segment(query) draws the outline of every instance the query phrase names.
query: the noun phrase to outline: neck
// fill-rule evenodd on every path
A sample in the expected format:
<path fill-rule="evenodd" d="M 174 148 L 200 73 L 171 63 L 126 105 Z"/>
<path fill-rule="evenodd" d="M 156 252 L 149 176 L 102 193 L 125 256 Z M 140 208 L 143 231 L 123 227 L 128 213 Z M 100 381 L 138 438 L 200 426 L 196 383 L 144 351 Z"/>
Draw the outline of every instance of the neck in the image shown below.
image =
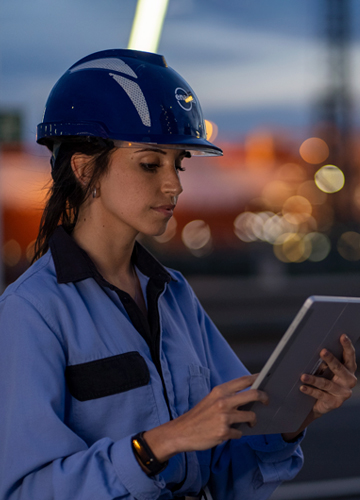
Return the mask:
<path fill-rule="evenodd" d="M 94 263 L 101 275 L 110 283 L 129 294 L 133 298 L 144 315 L 147 315 L 146 307 L 140 284 L 131 261 L 133 251 L 136 237 L 138 232 L 126 225 L 115 222 L 107 217 L 103 217 L 101 211 L 96 211 L 90 209 L 91 205 L 85 203 L 80 211 L 77 223 L 73 232 L 73 236 L 78 245 L 85 250 Z"/>
<path fill-rule="evenodd" d="M 116 228 L 111 226 L 108 222 L 100 223 L 93 220 L 91 216 L 80 216 L 73 232 L 73 236 L 78 245 L 86 251 L 96 266 L 101 275 L 108 281 L 113 284 L 126 291 L 134 281 L 134 272 L 131 259 L 137 234 L 133 231 L 120 231 Z"/>

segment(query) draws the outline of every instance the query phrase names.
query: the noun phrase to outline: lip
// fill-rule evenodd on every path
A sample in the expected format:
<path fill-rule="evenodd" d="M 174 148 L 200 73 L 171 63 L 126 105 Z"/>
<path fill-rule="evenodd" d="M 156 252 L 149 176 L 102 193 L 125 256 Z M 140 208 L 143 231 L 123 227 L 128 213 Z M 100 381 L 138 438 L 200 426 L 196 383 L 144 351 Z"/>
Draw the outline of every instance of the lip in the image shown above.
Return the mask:
<path fill-rule="evenodd" d="M 171 217 L 173 214 L 175 207 L 175 205 L 162 205 L 160 206 L 152 207 L 153 210 L 162 214 L 168 217 Z"/>

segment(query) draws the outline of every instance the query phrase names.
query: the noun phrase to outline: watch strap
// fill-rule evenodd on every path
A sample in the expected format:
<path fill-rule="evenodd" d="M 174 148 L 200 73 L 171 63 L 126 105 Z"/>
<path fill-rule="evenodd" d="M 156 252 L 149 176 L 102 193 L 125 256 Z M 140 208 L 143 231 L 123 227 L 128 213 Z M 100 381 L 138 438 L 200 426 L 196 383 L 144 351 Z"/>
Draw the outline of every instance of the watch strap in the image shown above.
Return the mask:
<path fill-rule="evenodd" d="M 168 461 L 163 462 L 159 462 L 148 445 L 143 436 L 145 431 L 139 433 L 132 437 L 132 447 L 135 455 L 141 463 L 152 475 L 156 475 L 163 471 L 168 465 Z"/>

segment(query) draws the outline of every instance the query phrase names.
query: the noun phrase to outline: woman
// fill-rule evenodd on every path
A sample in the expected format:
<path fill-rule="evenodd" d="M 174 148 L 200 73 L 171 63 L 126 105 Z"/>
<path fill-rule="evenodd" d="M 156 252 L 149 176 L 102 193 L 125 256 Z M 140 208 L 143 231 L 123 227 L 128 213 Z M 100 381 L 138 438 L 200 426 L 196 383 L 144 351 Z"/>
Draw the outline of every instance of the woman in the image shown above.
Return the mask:
<path fill-rule="evenodd" d="M 197 97 L 185 81 L 167 66 L 162 56 L 127 50 L 110 50 L 93 54 L 73 65 L 56 84 L 49 97 L 36 140 L 51 149 L 53 184 L 36 245 L 35 264 L 3 294 L 0 303 L 0 401 L 0 500 L 165 499 L 199 495 L 206 485 L 214 499 L 267 499 L 282 480 L 293 478 L 303 464 L 300 444 L 306 424 L 347 400 L 355 383 L 355 357 L 352 345 L 343 335 L 344 365 L 325 351 L 322 357 L 336 375 L 332 382 L 310 377 L 302 389 L 315 398 L 314 409 L 298 432 L 292 434 L 245 437 L 232 424 L 243 422 L 256 425 L 255 413 L 237 409 L 252 400 L 267 404 L 267 395 L 260 391 L 246 390 L 254 380 L 228 346 L 198 302 L 191 288 L 179 273 L 162 267 L 135 239 L 139 233 L 151 236 L 163 234 L 182 190 L 179 176 L 183 159 L 193 154 L 221 155 L 221 150 L 206 140 L 204 124 Z"/>

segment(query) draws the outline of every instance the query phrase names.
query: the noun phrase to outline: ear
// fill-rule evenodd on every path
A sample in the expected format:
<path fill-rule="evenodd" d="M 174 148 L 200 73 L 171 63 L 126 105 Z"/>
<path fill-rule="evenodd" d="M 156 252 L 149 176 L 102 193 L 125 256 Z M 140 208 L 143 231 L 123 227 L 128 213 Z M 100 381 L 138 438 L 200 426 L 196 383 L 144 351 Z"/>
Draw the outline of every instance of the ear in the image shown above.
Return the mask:
<path fill-rule="evenodd" d="M 74 153 L 71 158 L 71 166 L 75 176 L 80 183 L 84 186 L 86 186 L 90 180 L 91 176 L 91 161 L 92 157 L 81 153 Z"/>

